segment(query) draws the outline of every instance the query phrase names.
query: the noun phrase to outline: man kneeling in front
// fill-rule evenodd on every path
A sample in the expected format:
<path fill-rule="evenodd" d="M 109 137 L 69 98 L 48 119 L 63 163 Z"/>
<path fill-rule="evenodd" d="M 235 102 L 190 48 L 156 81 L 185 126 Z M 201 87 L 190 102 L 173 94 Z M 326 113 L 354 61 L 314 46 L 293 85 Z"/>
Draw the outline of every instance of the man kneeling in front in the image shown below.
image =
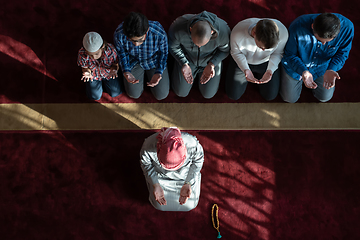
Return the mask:
<path fill-rule="evenodd" d="M 200 174 L 204 160 L 204 156 L 203 149 L 196 137 L 184 132 L 175 127 L 163 128 L 158 132 L 145 139 L 140 153 L 141 161 L 140 159 L 142 169 L 145 176 L 149 193 L 149 201 L 156 209 L 164 211 L 189 211 L 195 208 L 198 203 L 200 195 L 201 173 Z"/>

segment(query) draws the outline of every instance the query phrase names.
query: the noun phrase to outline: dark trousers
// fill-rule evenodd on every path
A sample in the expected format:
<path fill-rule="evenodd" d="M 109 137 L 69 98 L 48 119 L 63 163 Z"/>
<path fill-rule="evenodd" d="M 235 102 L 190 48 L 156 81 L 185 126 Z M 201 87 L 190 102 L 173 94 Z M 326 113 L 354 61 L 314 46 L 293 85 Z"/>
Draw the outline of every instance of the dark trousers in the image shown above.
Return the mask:
<path fill-rule="evenodd" d="M 182 71 L 182 66 L 180 66 L 178 62 L 175 61 L 174 66 L 171 83 L 173 89 L 176 94 L 180 97 L 186 97 L 189 93 L 193 85 L 186 82 L 183 76 Z M 213 97 L 217 93 L 219 86 L 221 74 L 222 63 L 221 62 L 214 68 L 215 72 L 215 76 L 209 80 L 206 84 L 201 84 L 199 80 L 198 81 L 200 91 L 204 98 L 209 99 Z M 204 69 L 204 67 L 197 66 L 191 63 L 189 63 L 192 73 L 194 80 L 201 77 Z"/>
<path fill-rule="evenodd" d="M 94 100 L 98 100 L 101 98 L 103 91 L 107 93 L 112 97 L 116 97 L 122 93 L 122 88 L 118 78 L 108 80 L 104 78 L 101 81 L 97 80 L 86 82 L 86 94 L 89 99 Z"/>
<path fill-rule="evenodd" d="M 144 74 L 146 73 L 148 81 L 149 82 L 154 74 L 156 69 L 144 70 L 138 63 L 132 70 L 131 72 L 135 78 L 135 79 L 139 80 L 139 82 L 134 84 L 129 82 L 123 77 L 125 89 L 129 97 L 136 99 L 140 97 L 143 92 L 145 84 L 144 79 Z M 170 87 L 170 83 L 169 76 L 167 68 L 166 68 L 162 74 L 162 78 L 159 83 L 155 86 L 154 87 L 150 87 L 150 89 L 152 93 L 157 100 L 161 100 L 166 98 L 168 96 Z"/>
<path fill-rule="evenodd" d="M 245 74 L 237 65 L 235 61 L 231 57 L 229 64 L 226 79 L 226 93 L 229 98 L 234 100 L 238 100 L 244 93 L 246 89 L 248 82 L 246 79 Z M 273 74 L 271 79 L 269 82 L 262 84 L 258 84 L 259 90 L 261 95 L 264 99 L 268 101 L 272 100 L 277 97 L 279 92 L 280 80 L 280 71 L 278 68 Z M 253 73 L 254 77 L 260 80 L 266 71 L 267 70 L 268 62 L 257 65 L 249 65 L 250 69 Z"/>
<path fill-rule="evenodd" d="M 283 66 L 281 64 L 282 72 L 281 83 L 280 94 L 284 101 L 291 103 L 295 103 L 300 98 L 301 90 L 302 92 L 303 81 L 301 80 L 297 80 L 288 75 L 285 70 Z M 313 94 L 318 100 L 322 102 L 326 102 L 330 100 L 332 97 L 334 93 L 335 87 L 328 89 L 326 89 L 323 85 L 323 76 L 321 76 L 316 79 L 314 79 L 314 82 L 319 86 L 315 89 L 312 89 Z"/>

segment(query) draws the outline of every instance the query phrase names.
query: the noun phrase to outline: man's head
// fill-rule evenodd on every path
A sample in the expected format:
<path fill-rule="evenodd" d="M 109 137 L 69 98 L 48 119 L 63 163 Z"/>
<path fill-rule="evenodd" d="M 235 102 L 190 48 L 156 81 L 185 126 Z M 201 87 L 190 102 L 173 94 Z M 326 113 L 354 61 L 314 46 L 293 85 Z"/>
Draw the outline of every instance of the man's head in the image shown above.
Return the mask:
<path fill-rule="evenodd" d="M 315 36 L 318 40 L 324 44 L 330 41 L 336 37 L 340 31 L 340 22 L 339 18 L 335 15 L 331 13 L 323 13 L 321 14 L 315 18 L 313 25 L 312 23 L 312 28 Z"/>
<path fill-rule="evenodd" d="M 253 31 L 254 31 L 253 36 L 255 40 L 257 46 L 263 50 L 275 47 L 278 44 L 279 40 L 279 29 L 275 22 L 271 20 L 267 19 L 263 19 L 263 20 L 258 21 Z"/>
<path fill-rule="evenodd" d="M 201 47 L 205 45 L 209 42 L 213 32 L 210 25 L 207 21 L 198 21 L 190 27 L 191 36 L 193 43 L 199 47 Z"/>
<path fill-rule="evenodd" d="M 162 128 L 157 137 L 158 142 L 157 143 L 157 155 L 160 163 L 162 167 L 168 170 L 176 170 L 180 168 L 183 164 L 186 158 L 186 153 L 187 151 L 181 133 L 179 129 L 175 127 L 168 128 Z"/>
<path fill-rule="evenodd" d="M 147 31 L 148 31 L 149 27 L 149 23 L 147 17 L 140 13 L 132 12 L 130 12 L 125 18 L 123 24 L 123 31 L 127 38 L 134 43 L 134 45 L 138 46 L 142 44 L 145 40 Z"/>
<path fill-rule="evenodd" d="M 99 59 L 102 55 L 103 50 L 105 47 L 105 43 L 100 35 L 101 34 L 99 34 L 95 32 L 89 32 L 84 36 L 83 41 L 83 45 L 87 53 L 91 58 L 95 59 Z"/>

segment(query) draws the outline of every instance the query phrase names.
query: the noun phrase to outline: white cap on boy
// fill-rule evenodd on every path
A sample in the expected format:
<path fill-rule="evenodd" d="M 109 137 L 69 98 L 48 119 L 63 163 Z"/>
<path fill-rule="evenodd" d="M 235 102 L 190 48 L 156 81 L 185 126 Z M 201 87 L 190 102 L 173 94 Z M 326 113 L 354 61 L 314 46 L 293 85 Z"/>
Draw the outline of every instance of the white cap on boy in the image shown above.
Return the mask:
<path fill-rule="evenodd" d="M 93 32 L 89 32 L 84 36 L 83 41 L 83 45 L 85 49 L 89 52 L 95 52 L 99 50 L 102 46 L 103 44 L 103 40 L 99 33 Z"/>

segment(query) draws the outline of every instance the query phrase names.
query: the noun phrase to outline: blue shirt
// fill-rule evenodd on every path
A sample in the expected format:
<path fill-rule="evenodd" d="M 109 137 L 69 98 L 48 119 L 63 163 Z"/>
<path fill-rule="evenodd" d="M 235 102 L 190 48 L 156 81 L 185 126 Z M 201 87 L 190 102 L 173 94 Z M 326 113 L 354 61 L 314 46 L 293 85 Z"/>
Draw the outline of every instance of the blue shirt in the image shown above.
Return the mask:
<path fill-rule="evenodd" d="M 340 71 L 349 55 L 354 35 L 354 25 L 350 20 L 339 14 L 334 13 L 340 20 L 341 27 L 338 35 L 332 40 L 323 45 L 314 35 L 312 27 L 314 20 L 319 14 L 313 14 L 303 15 L 294 20 L 289 27 L 289 36 L 288 41 L 285 47 L 282 63 L 287 73 L 294 79 L 300 80 L 303 72 L 307 70 L 312 74 L 314 80 L 324 75 L 326 70 Z"/>
<path fill-rule="evenodd" d="M 155 69 L 155 73 L 159 73 L 162 74 L 165 69 L 167 64 L 168 48 L 168 44 L 167 35 L 165 31 L 159 22 L 155 21 L 149 21 L 149 30 L 146 35 L 145 41 L 140 45 L 136 46 L 127 38 L 123 32 L 123 22 L 118 26 L 114 34 L 114 44 L 118 53 L 119 61 L 122 71 L 123 72 L 131 72 L 135 65 L 139 64 L 145 70 Z"/>

